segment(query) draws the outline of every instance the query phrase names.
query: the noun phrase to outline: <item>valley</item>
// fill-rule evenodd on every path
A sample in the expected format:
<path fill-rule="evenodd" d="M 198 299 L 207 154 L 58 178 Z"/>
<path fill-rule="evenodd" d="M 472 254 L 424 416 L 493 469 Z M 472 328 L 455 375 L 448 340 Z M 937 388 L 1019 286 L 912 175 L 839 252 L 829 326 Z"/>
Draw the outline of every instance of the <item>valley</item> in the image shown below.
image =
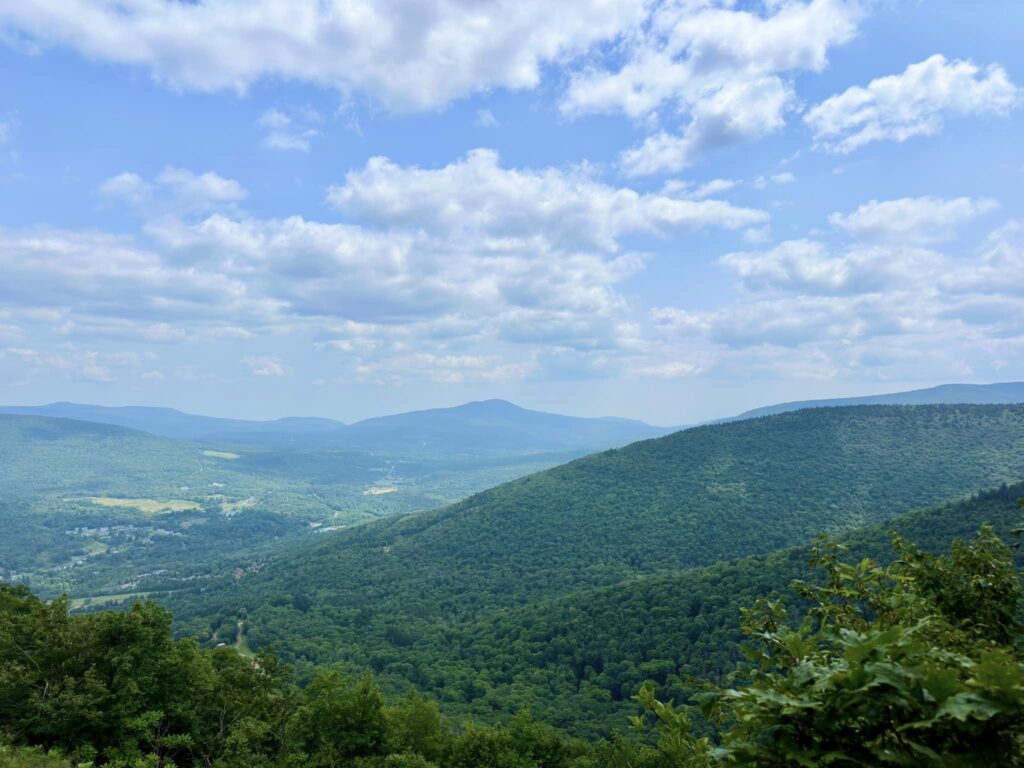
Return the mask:
<path fill-rule="evenodd" d="M 12 523 L 12 534 L 0 549 L 0 574 L 51 596 L 66 591 L 76 599 L 100 600 L 109 593 L 176 589 L 236 571 L 253 572 L 284 543 L 307 541 L 370 520 L 439 507 L 491 486 L 558 464 L 596 448 L 658 430 L 639 423 L 578 419 L 535 413 L 499 402 L 380 420 L 385 437 L 377 438 L 373 427 L 364 427 L 362 440 L 373 448 L 340 447 L 322 438 L 324 423 L 287 419 L 270 425 L 191 416 L 161 409 L 111 409 L 63 404 L 38 409 L 8 408 L 0 417 L 0 523 Z M 481 447 L 481 434 L 494 434 L 496 446 Z M 437 432 L 452 433 L 444 446 L 435 445 Z M 102 421 L 75 420 L 67 415 L 102 417 Z M 152 428 L 152 434 L 110 422 Z M 398 440 L 385 436 L 397 431 L 405 436 Z M 406 426 L 406 417 L 424 427 Z M 28 410 L 65 415 L 36 415 Z"/>

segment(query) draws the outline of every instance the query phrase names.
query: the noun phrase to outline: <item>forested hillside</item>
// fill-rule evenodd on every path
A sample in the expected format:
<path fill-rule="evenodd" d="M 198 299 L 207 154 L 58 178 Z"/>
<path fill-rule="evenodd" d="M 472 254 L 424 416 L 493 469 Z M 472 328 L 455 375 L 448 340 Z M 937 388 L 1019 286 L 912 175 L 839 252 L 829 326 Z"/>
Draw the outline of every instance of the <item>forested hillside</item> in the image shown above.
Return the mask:
<path fill-rule="evenodd" d="M 416 648 L 455 656 L 465 639 L 456 628 L 509 608 L 643 576 L 705 565 L 804 543 L 823 530 L 839 531 L 893 517 L 898 513 L 970 494 L 977 489 L 1024 477 L 1024 406 L 924 406 L 818 409 L 735 423 L 698 428 L 589 457 L 485 492 L 444 510 L 360 527 L 274 563 L 240 581 L 196 593 L 183 592 L 169 598 L 187 629 L 208 636 L 213 628 L 245 617 L 254 645 L 273 644 L 289 658 L 369 667 L 440 689 L 456 701 L 494 708 L 515 697 L 489 696 L 490 680 L 452 664 L 429 680 L 418 679 L 430 665 L 413 657 Z M 607 695 L 597 691 L 598 708 L 607 706 Z M 607 689 L 616 688 L 614 673 L 607 678 Z M 619 682 L 636 680 L 631 672 Z"/>

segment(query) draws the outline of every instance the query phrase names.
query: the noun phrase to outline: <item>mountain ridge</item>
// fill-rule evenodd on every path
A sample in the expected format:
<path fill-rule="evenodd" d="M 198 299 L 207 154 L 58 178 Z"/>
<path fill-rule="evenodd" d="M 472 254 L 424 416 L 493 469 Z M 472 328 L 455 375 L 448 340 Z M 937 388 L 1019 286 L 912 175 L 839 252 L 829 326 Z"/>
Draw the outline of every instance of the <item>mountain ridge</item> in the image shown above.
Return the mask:
<path fill-rule="evenodd" d="M 203 416 L 164 407 L 136 406 L 100 406 L 62 401 L 39 406 L 0 406 L 0 414 L 44 416 L 115 425 L 173 439 L 244 444 L 295 444 L 368 450 L 444 450 L 459 453 L 479 451 L 517 451 L 544 452 L 578 450 L 599 450 L 670 432 L 675 428 L 656 427 L 637 420 L 608 417 L 576 417 L 527 409 L 505 400 L 494 399 L 465 403 L 457 406 L 419 410 L 368 418 L 350 424 L 319 417 L 286 417 L 262 421 Z"/>
<path fill-rule="evenodd" d="M 838 407 L 861 405 L 912 405 L 935 404 L 1007 404 L 1024 402 L 1024 382 L 1000 382 L 988 384 L 973 384 L 951 383 L 927 388 L 874 395 L 792 401 L 763 406 L 745 411 L 735 416 L 716 420 L 708 423 L 715 423 L 773 415 L 780 413 L 811 408 Z"/>

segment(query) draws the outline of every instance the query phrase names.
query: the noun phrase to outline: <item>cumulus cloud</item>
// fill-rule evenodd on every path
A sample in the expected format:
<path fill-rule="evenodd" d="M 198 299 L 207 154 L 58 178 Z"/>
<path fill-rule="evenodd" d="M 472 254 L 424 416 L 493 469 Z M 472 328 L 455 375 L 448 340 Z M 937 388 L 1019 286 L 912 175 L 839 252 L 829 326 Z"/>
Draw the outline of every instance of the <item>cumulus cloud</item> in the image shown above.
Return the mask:
<path fill-rule="evenodd" d="M 250 356 L 244 357 L 241 361 L 249 368 L 251 375 L 262 377 L 280 377 L 285 375 L 288 371 L 285 365 L 279 358 L 267 356 Z"/>
<path fill-rule="evenodd" d="M 755 291 L 775 289 L 811 294 L 840 295 L 888 291 L 916 283 L 926 275 L 934 276 L 944 263 L 940 255 L 926 249 L 857 246 L 834 256 L 823 243 L 807 240 L 785 241 L 770 250 L 732 253 L 721 257 L 720 263 L 735 273 L 747 288 Z"/>
<path fill-rule="evenodd" d="M 1024 226 L 1012 220 L 994 230 L 976 252 L 959 246 L 938 249 L 939 237 L 922 237 L 918 230 L 946 226 L 941 217 L 951 218 L 954 227 L 993 207 L 993 203 L 961 202 L 947 210 L 929 197 L 926 209 L 941 211 L 939 220 L 893 231 L 869 217 L 845 219 L 856 240 L 841 248 L 811 239 L 785 241 L 771 248 L 726 254 L 718 262 L 739 281 L 735 301 L 708 308 L 669 306 L 652 309 L 649 318 L 663 340 L 658 355 L 700 362 L 702 370 L 803 378 L 827 378 L 845 376 L 948 378 L 950 371 L 963 375 L 994 371 L 996 365 L 1024 352 Z"/>
<path fill-rule="evenodd" d="M 973 295 L 988 298 L 998 294 L 1024 300 L 1024 222 L 1011 220 L 990 234 L 975 261 L 961 264 L 944 275 L 940 283 L 943 290 L 951 295 L 964 296 Z M 1024 324 L 1024 311 L 1017 315 Z"/>
<path fill-rule="evenodd" d="M 766 176 L 757 176 L 750 184 L 755 188 L 761 190 L 766 189 L 770 184 L 781 185 L 793 184 L 796 180 L 796 176 L 791 172 L 783 172 Z"/>
<path fill-rule="evenodd" d="M 264 112 L 257 121 L 257 125 L 265 131 L 261 144 L 264 148 L 276 150 L 309 152 L 311 148 L 311 139 L 319 135 L 319 131 L 308 126 L 309 122 L 319 122 L 319 115 L 314 112 L 307 112 L 300 121 L 277 109 L 272 109 Z"/>
<path fill-rule="evenodd" d="M 792 89 L 777 77 L 767 77 L 743 82 L 726 82 L 712 92 L 704 95 L 690 107 L 691 119 L 680 136 L 662 131 L 648 138 L 639 146 L 625 151 L 621 154 L 621 165 L 626 174 L 634 176 L 677 171 L 691 164 L 696 157 L 708 150 L 755 139 L 774 132 L 784 125 L 784 114 L 793 97 Z"/>
<path fill-rule="evenodd" d="M 490 109 L 478 109 L 474 123 L 477 127 L 495 127 L 499 125 L 499 122 Z"/>
<path fill-rule="evenodd" d="M 171 210 L 180 212 L 208 210 L 242 201 L 249 193 L 238 181 L 225 178 L 212 171 L 198 173 L 167 165 L 151 182 L 132 172 L 124 172 L 104 181 L 97 189 L 98 194 L 107 201 L 126 203 L 147 213 L 152 213 L 157 210 Z"/>
<path fill-rule="evenodd" d="M 829 217 L 829 222 L 860 239 L 920 243 L 932 243 L 952 239 L 960 227 L 999 207 L 993 199 L 961 197 L 948 199 L 926 196 L 883 201 L 872 200 L 848 214 L 833 213 Z"/>
<path fill-rule="evenodd" d="M 0 5 L 0 32 L 16 33 L 40 43 L 67 46 L 92 59 L 145 67 L 158 80 L 178 89 L 244 91 L 263 78 L 301 81 L 368 95 L 395 110 L 434 109 L 462 96 L 495 87 L 532 88 L 538 84 L 544 64 L 563 61 L 640 23 L 646 14 L 646 0 L 565 0 L 555 3 L 532 0 L 500 0 L 484 4 L 471 0 L 411 4 L 397 0 L 248 0 L 208 0 L 202 3 L 183 3 L 176 0 L 40 0 L 31 4 Z"/>
<path fill-rule="evenodd" d="M 874 141 L 887 140 L 902 142 L 916 136 L 934 135 L 942 130 L 946 116 L 1006 115 L 1020 100 L 1020 92 L 1002 67 L 992 64 L 983 69 L 970 61 L 948 60 L 939 53 L 921 62 L 911 65 L 902 73 L 872 80 L 867 87 L 855 86 L 826 100 L 809 111 L 804 118 L 814 133 L 815 141 L 826 150 L 846 154 Z"/>
<path fill-rule="evenodd" d="M 449 384 L 460 384 L 468 382 L 498 383 L 523 379 L 535 370 L 537 366 L 533 361 L 510 361 L 498 355 L 413 353 L 356 365 L 354 369 L 354 379 L 360 382 L 387 385 L 397 385 L 408 379 L 420 379 Z"/>
<path fill-rule="evenodd" d="M 478 148 L 459 161 L 435 170 L 398 165 L 384 157 L 371 158 L 364 168 L 348 173 L 344 184 L 329 189 L 328 200 L 345 213 L 373 224 L 421 229 L 444 236 L 471 233 L 496 238 L 529 238 L 540 233 L 548 242 L 565 247 L 617 250 L 619 237 L 632 232 L 653 233 L 712 226 L 735 229 L 767 221 L 766 213 L 716 200 L 690 200 L 655 194 L 641 194 L 631 189 L 606 186 L 581 172 L 573 173 L 551 168 L 533 171 L 501 168 L 496 152 Z"/>
<path fill-rule="evenodd" d="M 679 134 L 659 129 L 638 146 L 623 153 L 621 160 L 626 173 L 637 175 L 680 170 L 706 150 L 764 136 L 783 127 L 786 113 L 795 107 L 795 95 L 786 73 L 821 70 L 826 66 L 828 49 L 852 39 L 863 11 L 857 0 L 811 0 L 807 2 L 766 3 L 764 14 L 701 3 L 669 3 L 657 7 L 643 33 L 626 46 L 626 61 L 616 70 L 590 66 L 574 74 L 561 106 L 564 113 L 573 116 L 594 112 L 619 113 L 652 124 L 659 124 L 662 110 L 683 117 L 683 126 Z"/>
<path fill-rule="evenodd" d="M 582 170 L 503 168 L 494 152 L 480 149 L 444 167 L 425 169 L 375 157 L 329 190 L 328 199 L 348 221 L 328 224 L 296 216 L 276 220 L 249 216 L 235 207 L 246 193 L 239 183 L 212 173 L 199 174 L 171 167 L 149 180 L 128 172 L 106 181 L 99 192 L 108 200 L 126 201 L 149 215 L 141 233 L 133 237 L 83 231 L 42 230 L 0 233 L 0 269 L 11 278 L 0 285 L 0 302 L 19 309 L 47 307 L 57 315 L 51 322 L 65 338 L 168 343 L 233 338 L 258 331 L 309 334 L 323 353 L 342 356 L 353 369 L 363 365 L 366 377 L 389 375 L 389 360 L 421 361 L 410 354 L 436 355 L 448 370 L 447 380 L 527 375 L 540 365 L 526 350 L 542 347 L 598 355 L 636 345 L 637 331 L 629 319 L 633 309 L 618 285 L 644 268 L 647 257 L 628 247 L 632 235 L 671 235 L 703 227 L 734 229 L 765 223 L 767 214 L 705 197 L 727 184 L 710 185 L 694 199 L 606 185 Z M 245 361 L 260 376 L 285 369 L 262 357 Z M 514 350 L 500 366 L 479 348 Z M 486 358 L 489 362 L 475 370 L 467 361 Z"/>
<path fill-rule="evenodd" d="M 70 381 L 97 383 L 109 383 L 116 379 L 112 368 L 129 366 L 135 362 L 130 356 L 105 354 L 92 350 L 69 350 L 56 354 L 25 347 L 0 348 L 0 370 L 24 377 L 23 382 L 38 376 L 57 377 Z"/>
<path fill-rule="evenodd" d="M 121 318 L 144 335 L 153 323 L 164 323 L 170 318 L 208 319 L 224 312 L 251 319 L 264 309 L 257 303 L 248 300 L 244 283 L 214 271 L 173 265 L 161 252 L 139 247 L 132 238 L 87 231 L 42 230 L 28 232 L 0 232 L 0 270 L 8 278 L 0 283 L 0 300 L 5 306 L 33 311 L 38 317 L 38 310 L 54 310 L 54 317 L 39 316 L 45 322 L 52 322 L 63 316 L 63 308 L 72 307 L 85 318 Z"/>

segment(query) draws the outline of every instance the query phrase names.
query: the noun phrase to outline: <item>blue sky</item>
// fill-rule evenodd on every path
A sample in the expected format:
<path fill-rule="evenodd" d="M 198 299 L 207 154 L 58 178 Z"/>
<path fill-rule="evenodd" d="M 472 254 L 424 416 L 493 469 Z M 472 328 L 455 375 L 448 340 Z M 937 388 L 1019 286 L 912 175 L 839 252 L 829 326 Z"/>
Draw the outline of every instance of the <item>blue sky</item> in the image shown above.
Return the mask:
<path fill-rule="evenodd" d="M 113 404 L 157 404 L 232 416 L 324 415 L 345 419 L 491 397 L 573 414 L 634 416 L 665 425 L 715 417 L 773 401 L 886 391 L 949 382 L 1024 379 L 1024 109 L 1023 4 L 1012 0 L 969 3 L 901 0 L 568 0 L 551 2 L 234 0 L 37 0 L 0 5 L 0 401 L 32 404 L 60 399 Z"/>

